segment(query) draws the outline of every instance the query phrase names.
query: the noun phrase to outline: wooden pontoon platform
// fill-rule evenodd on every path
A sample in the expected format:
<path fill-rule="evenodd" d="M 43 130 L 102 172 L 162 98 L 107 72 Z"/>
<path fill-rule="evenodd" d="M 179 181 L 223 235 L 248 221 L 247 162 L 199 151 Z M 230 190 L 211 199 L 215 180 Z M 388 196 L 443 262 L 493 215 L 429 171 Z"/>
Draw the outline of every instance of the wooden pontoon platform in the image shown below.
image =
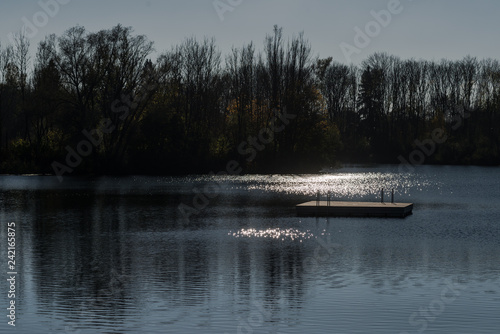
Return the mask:
<path fill-rule="evenodd" d="M 332 201 L 310 201 L 296 206 L 298 216 L 344 217 L 386 217 L 403 218 L 412 214 L 413 207 L 413 203 L 393 203 L 371 202 L 354 202 Z"/>

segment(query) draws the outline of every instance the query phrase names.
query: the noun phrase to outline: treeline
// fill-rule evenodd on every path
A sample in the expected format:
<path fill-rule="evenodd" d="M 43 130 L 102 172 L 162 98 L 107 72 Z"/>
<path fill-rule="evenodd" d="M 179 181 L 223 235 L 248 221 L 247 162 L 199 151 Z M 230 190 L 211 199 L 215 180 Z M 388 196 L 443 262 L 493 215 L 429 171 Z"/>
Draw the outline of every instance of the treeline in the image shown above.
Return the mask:
<path fill-rule="evenodd" d="M 248 172 L 296 172 L 314 170 L 340 162 L 368 162 L 399 163 L 402 157 L 409 160 L 414 150 L 423 150 L 426 157 L 417 162 L 451 164 L 500 164 L 500 62 L 467 57 L 462 60 L 438 62 L 407 60 L 381 53 L 370 56 L 359 66 L 349 66 L 326 59 L 315 58 L 309 43 L 302 34 L 285 41 L 281 28 L 276 27 L 265 39 L 261 52 L 251 43 L 222 56 L 213 39 L 188 39 L 152 60 L 153 44 L 146 36 L 133 34 L 132 29 L 118 25 L 109 30 L 90 32 L 79 26 L 69 29 L 61 37 L 49 36 L 37 46 L 36 56 L 31 60 L 29 40 L 21 34 L 16 35 L 15 44 L 0 48 L 0 173 L 54 173 L 58 174 L 105 173 L 188 173 L 222 170 L 228 161 L 235 160 Z M 437 128 L 443 139 L 431 148 L 421 145 L 431 141 Z"/>

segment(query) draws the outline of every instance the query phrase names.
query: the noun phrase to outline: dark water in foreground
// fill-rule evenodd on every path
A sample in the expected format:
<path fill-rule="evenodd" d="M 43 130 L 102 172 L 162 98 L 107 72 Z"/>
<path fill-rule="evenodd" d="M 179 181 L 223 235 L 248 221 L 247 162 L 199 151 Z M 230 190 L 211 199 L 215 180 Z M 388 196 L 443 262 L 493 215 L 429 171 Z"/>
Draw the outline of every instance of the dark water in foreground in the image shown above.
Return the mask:
<path fill-rule="evenodd" d="M 456 167 L 419 167 L 412 174 L 399 174 L 397 167 L 383 166 L 371 168 L 347 168 L 325 175 L 158 178 L 144 177 L 112 178 L 66 178 L 62 184 L 52 177 L 0 176 L 0 317 L 0 333 L 385 333 L 500 333 L 500 168 Z M 294 205 L 312 198 L 315 190 L 331 191 L 341 200 L 378 200 L 378 189 L 397 189 L 396 201 L 415 203 L 414 214 L 406 219 L 300 218 L 295 216 Z M 16 328 L 7 325 L 7 226 L 8 222 L 16 222 Z M 176 208 L 182 203 L 192 206 L 194 198 L 201 211 L 184 220 Z M 207 203 L 195 197 L 194 189 L 206 188 L 211 199 Z"/>

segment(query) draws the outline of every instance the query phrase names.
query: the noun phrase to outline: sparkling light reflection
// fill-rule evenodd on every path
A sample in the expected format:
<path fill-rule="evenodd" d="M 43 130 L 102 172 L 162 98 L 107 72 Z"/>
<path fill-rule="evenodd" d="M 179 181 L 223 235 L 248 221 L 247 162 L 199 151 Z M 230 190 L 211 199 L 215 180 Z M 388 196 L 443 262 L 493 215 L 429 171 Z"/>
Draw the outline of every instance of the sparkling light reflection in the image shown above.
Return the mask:
<path fill-rule="evenodd" d="M 420 190 L 429 185 L 429 181 L 424 179 L 415 181 L 415 177 L 407 174 L 385 173 L 342 173 L 340 174 L 312 175 L 281 176 L 273 176 L 271 181 L 269 179 L 264 183 L 252 185 L 248 189 L 262 189 L 273 192 L 283 192 L 289 194 L 296 194 L 313 195 L 319 191 L 323 194 L 329 192 L 334 196 L 351 198 L 357 196 L 378 195 L 381 188 L 390 189 L 394 189 L 401 194 L 406 194 L 410 188 L 416 188 Z"/>
<path fill-rule="evenodd" d="M 288 194 L 314 196 L 318 191 L 323 195 L 330 192 L 334 197 L 345 198 L 367 198 L 373 196 L 378 198 L 381 187 L 387 190 L 394 189 L 397 194 L 402 195 L 409 195 L 413 192 L 418 191 L 422 191 L 427 188 L 432 187 L 439 189 L 441 185 L 429 180 L 428 176 L 422 174 L 418 175 L 393 172 L 339 172 L 341 173 L 327 174 L 289 175 L 255 175 L 233 176 L 216 176 L 209 178 L 201 177 L 196 181 L 205 182 L 215 182 L 222 186 L 227 185 L 234 191 L 243 190 L 260 191 L 276 193 L 276 192 Z"/>
<path fill-rule="evenodd" d="M 297 240 L 301 242 L 305 240 L 318 238 L 310 230 L 302 231 L 295 229 L 290 228 L 286 229 L 276 228 L 271 228 L 258 230 L 258 229 L 251 228 L 249 229 L 241 229 L 235 232 L 231 231 L 227 234 L 236 238 L 260 238 L 267 239 L 286 240 L 290 240 L 294 241 Z M 330 235 L 324 229 L 321 233 L 321 235 Z"/>

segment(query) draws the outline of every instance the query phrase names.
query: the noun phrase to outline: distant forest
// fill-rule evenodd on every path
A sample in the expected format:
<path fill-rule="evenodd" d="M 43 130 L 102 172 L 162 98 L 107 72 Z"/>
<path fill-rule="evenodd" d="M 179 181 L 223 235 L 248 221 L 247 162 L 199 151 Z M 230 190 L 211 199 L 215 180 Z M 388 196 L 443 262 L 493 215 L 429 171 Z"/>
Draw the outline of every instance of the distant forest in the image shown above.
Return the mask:
<path fill-rule="evenodd" d="M 308 172 L 342 163 L 399 163 L 404 160 L 412 163 L 500 165 L 500 62 L 492 59 L 481 60 L 468 56 L 458 61 L 405 60 L 383 53 L 372 54 L 357 67 L 315 57 L 310 44 L 302 34 L 285 40 L 281 28 L 276 27 L 265 39 L 262 50 L 258 51 L 252 42 L 223 56 L 212 39 L 189 38 L 152 60 L 153 44 L 146 36 L 134 34 L 132 28 L 119 25 L 108 30 L 89 32 L 80 26 L 73 27 L 60 36 L 51 35 L 38 45 L 32 56 L 29 40 L 19 32 L 11 46 L 0 46 L 0 173 L 101 174 L 182 174 L 224 170 L 228 161 L 236 161 L 244 172 Z"/>

